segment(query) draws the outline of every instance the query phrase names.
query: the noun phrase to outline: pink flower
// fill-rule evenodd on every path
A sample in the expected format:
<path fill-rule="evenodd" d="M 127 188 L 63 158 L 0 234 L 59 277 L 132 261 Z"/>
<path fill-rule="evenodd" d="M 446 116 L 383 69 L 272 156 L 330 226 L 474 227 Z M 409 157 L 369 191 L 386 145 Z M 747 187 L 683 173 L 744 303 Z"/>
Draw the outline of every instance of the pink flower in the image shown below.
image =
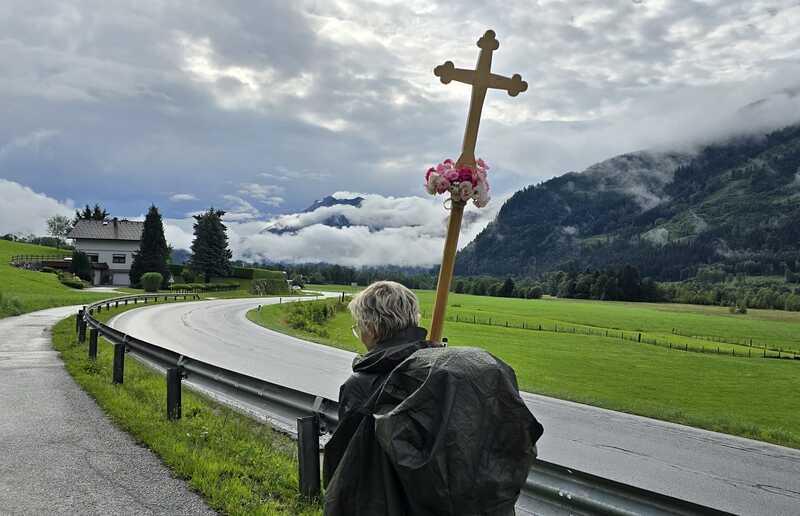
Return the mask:
<path fill-rule="evenodd" d="M 444 177 L 449 181 L 452 183 L 453 182 L 458 182 L 460 177 L 460 176 L 459 172 L 454 169 L 449 169 L 444 173 Z"/>
<path fill-rule="evenodd" d="M 489 169 L 489 167 L 482 158 L 478 158 L 476 162 L 477 165 L 480 169 L 487 170 Z"/>
<path fill-rule="evenodd" d="M 473 189 L 471 183 L 467 181 L 459 182 L 459 196 L 461 200 L 466 202 L 472 197 L 473 193 Z"/>
<path fill-rule="evenodd" d="M 441 177 L 440 175 L 435 173 L 428 174 L 426 185 L 426 191 L 432 195 L 436 193 L 437 189 L 437 185 Z"/>
<path fill-rule="evenodd" d="M 464 167 L 458 170 L 458 181 L 465 181 L 472 182 L 473 177 L 473 173 L 471 169 L 467 167 Z"/>
<path fill-rule="evenodd" d="M 435 169 L 432 167 L 427 170 L 425 178 L 427 182 L 428 181 L 431 174 L 434 173 L 435 173 Z"/>
<path fill-rule="evenodd" d="M 490 199 L 488 189 L 488 184 L 484 182 L 478 184 L 474 191 L 473 201 L 476 206 L 480 208 L 485 207 L 488 203 Z"/>
<path fill-rule="evenodd" d="M 449 181 L 445 178 L 440 178 L 437 185 L 436 186 L 436 193 L 441 194 L 447 192 L 451 185 Z"/>
<path fill-rule="evenodd" d="M 448 165 L 452 165 L 453 163 L 453 162 L 450 158 L 444 160 L 443 164 Z"/>

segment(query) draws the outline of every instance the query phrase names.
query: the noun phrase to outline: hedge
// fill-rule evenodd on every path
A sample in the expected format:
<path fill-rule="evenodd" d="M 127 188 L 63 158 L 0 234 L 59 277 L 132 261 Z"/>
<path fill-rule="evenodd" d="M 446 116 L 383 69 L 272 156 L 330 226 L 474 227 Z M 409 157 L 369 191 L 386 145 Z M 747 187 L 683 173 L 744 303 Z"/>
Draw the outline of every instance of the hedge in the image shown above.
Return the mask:
<path fill-rule="evenodd" d="M 80 289 L 84 289 L 85 285 L 82 281 L 76 278 L 72 278 L 74 279 L 61 279 L 60 282 L 64 285 L 71 288 Z"/>
<path fill-rule="evenodd" d="M 265 295 L 284 294 L 289 293 L 289 286 L 285 279 L 254 279 L 251 284 L 250 293 L 258 295 Z"/>
<path fill-rule="evenodd" d="M 59 281 L 64 285 L 71 288 L 78 289 L 82 289 L 86 287 L 86 283 L 76 276 L 70 273 L 63 272 L 59 272 L 58 277 Z"/>
<path fill-rule="evenodd" d="M 266 279 L 285 280 L 286 276 L 283 271 L 279 271 L 256 268 L 231 267 L 231 276 L 236 278 L 245 279 Z"/>
<path fill-rule="evenodd" d="M 222 283 L 175 283 L 170 286 L 171 290 L 180 291 L 200 291 L 204 292 L 221 291 L 235 290 L 239 288 L 239 283 Z"/>

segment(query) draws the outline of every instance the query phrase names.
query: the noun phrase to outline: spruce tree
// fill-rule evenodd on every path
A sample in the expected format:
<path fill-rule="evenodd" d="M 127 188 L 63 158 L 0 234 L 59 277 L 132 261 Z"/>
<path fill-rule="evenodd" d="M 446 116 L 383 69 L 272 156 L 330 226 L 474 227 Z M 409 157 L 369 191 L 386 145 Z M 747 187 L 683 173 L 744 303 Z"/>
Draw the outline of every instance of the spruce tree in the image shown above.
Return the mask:
<path fill-rule="evenodd" d="M 191 247 L 192 255 L 190 262 L 191 269 L 204 275 L 204 281 L 209 282 L 212 277 L 228 277 L 231 271 L 230 264 L 232 253 L 228 247 L 227 229 L 222 221 L 222 217 L 226 212 L 212 208 L 207 211 L 194 217 L 196 221 L 193 227 L 194 231 L 194 240 Z"/>
<path fill-rule="evenodd" d="M 169 249 L 164 234 L 162 218 L 157 208 L 152 204 L 145 218 L 139 252 L 134 255 L 130 273 L 131 284 L 139 284 L 143 274 L 150 272 L 156 272 L 161 274 L 163 279 L 162 287 L 168 287 L 170 275 L 168 267 Z"/>

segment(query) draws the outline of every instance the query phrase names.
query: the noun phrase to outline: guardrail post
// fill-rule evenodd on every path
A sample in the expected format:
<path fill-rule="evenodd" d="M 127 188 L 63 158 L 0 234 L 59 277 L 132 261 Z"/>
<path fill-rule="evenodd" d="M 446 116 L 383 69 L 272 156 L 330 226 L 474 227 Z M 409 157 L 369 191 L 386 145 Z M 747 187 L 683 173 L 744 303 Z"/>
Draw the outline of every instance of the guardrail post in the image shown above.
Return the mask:
<path fill-rule="evenodd" d="M 79 309 L 76 315 L 76 326 L 75 331 L 78 332 L 80 327 L 80 323 L 83 318 L 84 310 L 85 309 Z"/>
<path fill-rule="evenodd" d="M 95 328 L 91 328 L 89 336 L 89 343 L 88 356 L 90 360 L 95 361 L 97 356 L 98 336 L 99 331 Z"/>
<path fill-rule="evenodd" d="M 79 323 L 78 336 L 78 340 L 80 343 L 84 343 L 86 339 L 86 333 L 87 325 L 86 320 L 82 319 Z"/>
<path fill-rule="evenodd" d="M 181 381 L 183 377 L 183 367 L 167 368 L 166 373 L 167 395 L 167 420 L 176 420 L 181 418 L 181 408 L 182 404 L 181 397 Z"/>
<path fill-rule="evenodd" d="M 300 494 L 309 498 L 315 498 L 320 496 L 320 462 L 319 445 L 320 423 L 318 414 L 311 416 L 297 418 L 299 477 Z"/>
<path fill-rule="evenodd" d="M 119 304 L 119 301 L 115 301 L 115 308 L 118 308 Z"/>
<path fill-rule="evenodd" d="M 113 375 L 112 382 L 115 384 L 122 384 L 124 375 L 124 367 L 125 345 L 120 343 L 115 343 L 114 346 Z"/>

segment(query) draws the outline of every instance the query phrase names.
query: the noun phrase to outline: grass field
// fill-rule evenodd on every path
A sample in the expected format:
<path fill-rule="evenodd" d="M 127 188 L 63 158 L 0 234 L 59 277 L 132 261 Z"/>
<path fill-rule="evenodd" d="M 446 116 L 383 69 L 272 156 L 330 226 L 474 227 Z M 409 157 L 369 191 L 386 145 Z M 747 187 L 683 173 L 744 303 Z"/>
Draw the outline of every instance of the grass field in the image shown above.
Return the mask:
<path fill-rule="evenodd" d="M 74 318 L 70 317 L 54 327 L 53 342 L 73 377 L 98 403 L 114 422 L 156 453 L 177 477 L 185 479 L 191 488 L 201 493 L 212 508 L 225 515 L 320 515 L 320 503 L 303 501 L 298 492 L 296 445 L 292 440 L 263 425 L 185 389 L 182 398 L 183 419 L 173 422 L 167 421 L 165 415 L 166 390 L 164 377 L 133 360 L 126 360 L 124 384 L 116 386 L 111 383 L 113 348 L 100 338 L 97 363 L 88 360 L 86 346 L 76 343 Z M 126 309 L 120 308 L 98 314 L 98 319 L 106 320 Z"/>
<path fill-rule="evenodd" d="M 516 369 L 521 388 L 527 391 L 800 448 L 800 397 L 796 395 L 800 386 L 800 361 L 736 357 L 712 354 L 691 353 L 602 336 L 560 333 L 447 321 L 444 329 L 451 345 L 483 347 L 506 361 Z M 732 316 L 722 308 L 685 305 L 621 303 L 549 299 L 535 300 L 504 299 L 455 294 L 450 297 L 449 317 L 458 313 L 470 321 L 472 316 L 547 325 L 559 324 L 646 333 L 682 341 L 689 338 L 671 335 L 674 326 L 687 334 L 733 338 L 747 335 L 755 340 L 766 340 L 776 345 L 795 348 L 800 328 L 800 314 L 755 310 L 745 315 Z M 349 313 L 339 314 L 325 326 L 330 336 L 325 338 L 292 329 L 286 324 L 282 306 L 270 306 L 248 316 L 257 323 L 318 342 L 362 353 L 363 348 L 352 335 Z M 421 310 L 430 315 L 434 292 L 420 291 Z M 342 291 L 338 286 L 318 286 L 319 290 Z M 423 317 L 423 326 L 431 322 Z"/>
<path fill-rule="evenodd" d="M 0 240 L 0 293 L 2 297 L 0 304 L 0 317 L 4 317 L 57 306 L 76 304 L 84 304 L 109 297 L 108 294 L 89 293 L 67 287 L 61 284 L 55 274 L 30 271 L 12 267 L 9 263 L 12 256 L 20 254 L 37 255 L 48 255 L 59 252 L 58 249 L 28 244 Z"/>

